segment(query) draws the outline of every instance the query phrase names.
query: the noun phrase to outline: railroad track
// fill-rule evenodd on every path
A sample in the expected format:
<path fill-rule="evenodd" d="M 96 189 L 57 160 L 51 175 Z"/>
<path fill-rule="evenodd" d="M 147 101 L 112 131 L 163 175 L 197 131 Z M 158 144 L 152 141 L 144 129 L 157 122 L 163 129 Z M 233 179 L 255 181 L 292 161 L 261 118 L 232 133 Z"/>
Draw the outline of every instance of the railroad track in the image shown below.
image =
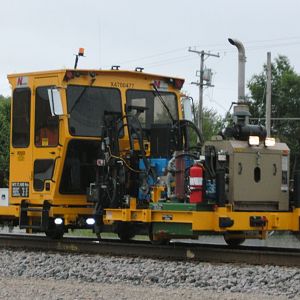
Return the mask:
<path fill-rule="evenodd" d="M 177 242 L 162 246 L 153 245 L 149 242 L 143 241 L 136 241 L 129 243 L 124 243 L 117 240 L 106 240 L 98 241 L 92 238 L 76 238 L 70 237 L 57 241 L 49 239 L 45 237 L 32 235 L 0 234 L 0 248 L 18 249 L 35 251 L 36 250 L 73 253 L 85 253 L 92 254 L 107 255 L 155 258 L 171 260 L 183 260 L 198 261 L 220 263 L 243 263 L 261 265 L 297 266 L 300 267 L 300 249 L 290 249 L 263 247 L 257 247 L 241 246 L 237 248 L 231 248 L 222 245 L 194 244 Z"/>

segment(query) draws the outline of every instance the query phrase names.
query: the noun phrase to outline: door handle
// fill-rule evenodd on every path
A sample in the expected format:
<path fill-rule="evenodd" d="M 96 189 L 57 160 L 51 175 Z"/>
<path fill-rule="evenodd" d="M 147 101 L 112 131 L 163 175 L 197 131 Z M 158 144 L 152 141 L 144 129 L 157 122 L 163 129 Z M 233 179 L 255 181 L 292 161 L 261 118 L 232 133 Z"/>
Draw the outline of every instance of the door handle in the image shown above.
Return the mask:
<path fill-rule="evenodd" d="M 57 156 L 54 160 L 54 165 L 52 175 L 50 179 L 49 180 L 54 183 L 56 182 L 53 178 L 55 175 L 56 164 L 57 160 L 61 158 L 61 156 Z M 52 154 L 51 151 L 50 153 Z M 55 155 L 55 152 L 54 153 Z"/>
<path fill-rule="evenodd" d="M 277 172 L 277 167 L 275 163 L 273 165 L 273 175 L 276 176 Z"/>
<path fill-rule="evenodd" d="M 238 174 L 241 175 L 242 173 L 243 167 L 241 162 L 239 162 L 238 165 Z"/>

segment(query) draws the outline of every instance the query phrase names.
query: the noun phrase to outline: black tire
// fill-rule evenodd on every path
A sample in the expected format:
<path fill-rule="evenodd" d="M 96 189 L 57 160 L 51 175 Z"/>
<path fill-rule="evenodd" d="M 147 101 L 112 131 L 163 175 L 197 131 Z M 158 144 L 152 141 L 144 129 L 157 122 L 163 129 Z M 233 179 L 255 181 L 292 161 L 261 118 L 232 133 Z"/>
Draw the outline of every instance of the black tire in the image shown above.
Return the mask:
<path fill-rule="evenodd" d="M 224 239 L 228 246 L 232 247 L 236 247 L 240 245 L 246 241 L 245 237 L 241 237 L 241 235 L 245 234 L 243 232 L 226 232 L 224 235 Z"/>

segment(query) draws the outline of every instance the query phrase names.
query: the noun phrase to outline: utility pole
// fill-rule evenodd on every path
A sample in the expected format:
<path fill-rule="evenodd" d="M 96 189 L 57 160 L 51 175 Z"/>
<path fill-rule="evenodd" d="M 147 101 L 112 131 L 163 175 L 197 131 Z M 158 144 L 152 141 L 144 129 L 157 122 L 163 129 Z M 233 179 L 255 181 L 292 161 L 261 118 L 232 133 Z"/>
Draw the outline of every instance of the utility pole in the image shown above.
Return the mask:
<path fill-rule="evenodd" d="M 198 118 L 197 123 L 199 130 L 202 135 L 203 131 L 203 88 L 204 86 L 213 87 L 213 85 L 211 85 L 210 80 L 208 83 L 204 83 L 204 61 L 206 57 L 210 57 L 211 56 L 220 58 L 219 54 L 213 54 L 209 52 L 193 50 L 190 47 L 187 51 L 192 52 L 198 54 L 200 58 L 200 78 L 199 82 L 192 82 L 192 84 L 196 84 L 199 88 L 199 95 L 198 114 Z"/>
<path fill-rule="evenodd" d="M 271 132 L 271 52 L 267 52 L 267 79 L 266 98 L 266 125 L 267 135 L 269 138 L 271 134 L 270 130 Z"/>

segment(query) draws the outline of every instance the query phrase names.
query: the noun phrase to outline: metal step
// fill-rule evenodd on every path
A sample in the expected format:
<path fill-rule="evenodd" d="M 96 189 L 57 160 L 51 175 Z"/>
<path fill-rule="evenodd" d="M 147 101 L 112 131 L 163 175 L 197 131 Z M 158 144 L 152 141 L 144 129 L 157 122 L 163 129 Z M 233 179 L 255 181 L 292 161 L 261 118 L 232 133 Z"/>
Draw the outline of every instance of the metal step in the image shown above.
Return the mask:
<path fill-rule="evenodd" d="M 39 231 L 45 231 L 48 229 L 49 223 L 49 211 L 51 206 L 49 202 L 45 200 L 42 207 L 30 206 L 30 202 L 29 204 L 25 199 L 21 203 L 19 221 L 19 228 L 22 229 L 35 229 Z M 38 225 L 31 225 L 30 222 L 30 217 L 28 216 L 28 212 L 39 212 L 41 213 L 40 220 Z"/>

